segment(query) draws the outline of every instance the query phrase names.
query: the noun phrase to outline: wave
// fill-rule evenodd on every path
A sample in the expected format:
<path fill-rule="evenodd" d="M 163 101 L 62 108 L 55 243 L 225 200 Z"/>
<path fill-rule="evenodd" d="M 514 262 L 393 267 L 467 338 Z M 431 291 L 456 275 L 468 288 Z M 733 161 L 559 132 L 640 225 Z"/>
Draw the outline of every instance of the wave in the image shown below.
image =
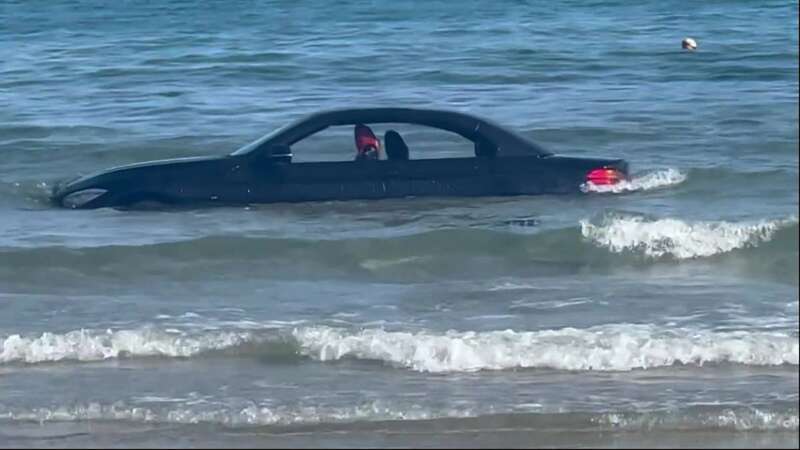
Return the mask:
<path fill-rule="evenodd" d="M 46 332 L 37 337 L 23 337 L 17 334 L 6 337 L 0 347 L 0 363 L 32 363 L 70 361 L 96 361 L 115 358 L 161 356 L 166 357 L 188 357 L 207 352 L 241 346 L 258 340 L 254 333 L 246 331 L 214 332 L 190 335 L 174 330 L 165 331 L 149 328 L 128 330 L 107 331 L 77 330 L 61 334 Z"/>
<path fill-rule="evenodd" d="M 679 430 L 717 430 L 724 429 L 740 431 L 797 431 L 799 422 L 797 409 L 790 409 L 772 410 L 768 408 L 738 407 L 721 408 L 716 406 L 705 408 L 692 408 L 685 411 L 641 413 L 607 413 L 592 419 L 594 423 L 601 425 L 608 425 L 615 429 L 630 430 L 654 430 L 658 429 Z"/>
<path fill-rule="evenodd" d="M 146 243 L 111 244 L 105 243 L 77 246 L 49 245 L 0 247 L 1 257 L 11 265 L 26 266 L 39 270 L 43 267 L 65 267 L 75 271 L 93 271 L 102 265 L 107 273 L 118 269 L 126 273 L 146 259 L 149 265 L 199 263 L 212 264 L 219 261 L 249 262 L 273 259 L 306 261 L 309 265 L 329 267 L 336 270 L 377 271 L 392 270 L 406 266 L 433 273 L 446 272 L 450 266 L 456 269 L 476 255 L 497 259 L 515 268 L 532 261 L 590 263 L 597 260 L 607 265 L 609 258 L 618 259 L 626 255 L 643 256 L 653 259 L 667 256 L 682 259 L 713 256 L 739 249 L 751 249 L 773 240 L 780 244 L 771 250 L 784 253 L 797 248 L 797 217 L 752 222 L 692 221 L 674 218 L 653 219 L 631 214 L 607 213 L 597 218 L 580 220 L 578 225 L 520 233 L 513 229 L 449 228 L 385 237 L 302 238 L 284 237 L 220 235 L 198 237 L 176 236 L 174 241 Z M 487 249 L 503 249 L 503 252 L 487 252 Z"/>
<path fill-rule="evenodd" d="M 740 223 L 720 221 L 712 222 L 689 222 L 673 218 L 651 220 L 638 216 L 628 216 L 613 215 L 605 216 L 599 224 L 594 224 L 587 220 L 582 220 L 580 224 L 582 236 L 589 241 L 614 253 L 639 252 L 648 257 L 657 258 L 668 256 L 679 259 L 706 257 L 729 252 L 739 249 L 757 246 L 761 243 L 770 241 L 780 229 L 792 226 L 796 229 L 798 222 L 796 216 L 784 219 Z"/>
<path fill-rule="evenodd" d="M 45 422 L 96 421 L 103 420 L 189 424 L 208 423 L 229 426 L 301 425 L 327 423 L 392 420 L 422 420 L 440 417 L 471 417 L 470 411 L 460 411 L 456 410 L 435 412 L 421 408 L 397 409 L 377 401 L 350 407 L 270 407 L 251 405 L 239 408 L 233 407 L 225 407 L 214 409 L 203 409 L 191 406 L 167 408 L 147 407 L 139 405 L 127 405 L 121 401 L 110 405 L 90 403 L 84 405 L 41 408 L 26 410 L 0 410 L 0 417 L 7 420 Z"/>
<path fill-rule="evenodd" d="M 782 331 L 767 332 L 739 331 L 719 332 L 699 329 L 661 328 L 650 325 L 617 324 L 583 329 L 568 328 L 538 331 L 438 332 L 429 331 L 407 332 L 372 329 L 355 330 L 322 326 L 315 326 L 275 329 L 273 323 L 260 330 L 248 323 L 248 329 L 193 332 L 147 328 L 112 331 L 77 330 L 61 334 L 45 333 L 37 337 L 7 336 L 0 344 L 0 364 L 18 363 L 29 364 L 69 361 L 98 361 L 117 358 L 158 357 L 184 358 L 220 352 L 241 357 L 306 357 L 323 362 L 349 359 L 381 362 L 390 366 L 424 372 L 466 372 L 528 368 L 545 368 L 576 371 L 624 371 L 662 367 L 680 364 L 701 366 L 708 363 L 733 363 L 758 366 L 791 364 L 798 365 L 798 337 Z"/>
<path fill-rule="evenodd" d="M 354 332 L 337 328 L 319 327 L 300 329 L 294 332 L 302 353 L 322 361 L 340 360 L 346 358 L 381 361 L 391 365 L 423 372 L 466 372 L 523 368 L 545 368 L 579 371 L 623 371 L 661 367 L 677 364 L 735 363 L 760 366 L 765 365 L 798 364 L 798 338 L 782 332 L 717 332 L 694 329 L 662 329 L 645 325 L 614 325 L 583 329 L 566 328 L 557 330 L 518 332 L 513 331 L 428 333 L 391 332 L 373 329 Z"/>
<path fill-rule="evenodd" d="M 613 185 L 595 185 L 594 183 L 588 182 L 581 186 L 582 191 L 588 193 L 592 192 L 597 193 L 619 193 L 639 191 L 644 191 L 668 187 L 682 183 L 687 180 L 687 175 L 683 172 L 673 168 L 669 168 L 661 170 L 656 170 L 636 175 L 629 179 Z"/>
<path fill-rule="evenodd" d="M 499 411 L 489 405 L 479 408 L 459 407 L 436 409 L 415 405 L 404 406 L 393 402 L 377 400 L 357 405 L 334 407 L 312 406 L 264 406 L 260 405 L 203 407 L 185 405 L 149 406 L 119 402 L 104 404 L 95 402 L 66 406 L 56 406 L 24 409 L 0 407 L 0 419 L 16 422 L 52 423 L 86 421 L 109 421 L 169 424 L 210 424 L 241 428 L 271 426 L 314 429 L 334 427 L 343 431 L 356 424 L 362 431 L 370 428 L 370 424 L 384 430 L 412 430 L 425 422 L 440 429 L 467 429 L 472 430 L 546 428 L 619 431 L 644 431 L 663 430 L 798 431 L 798 412 L 796 406 L 777 405 L 772 407 L 728 406 L 693 407 L 642 412 L 519 412 Z"/>

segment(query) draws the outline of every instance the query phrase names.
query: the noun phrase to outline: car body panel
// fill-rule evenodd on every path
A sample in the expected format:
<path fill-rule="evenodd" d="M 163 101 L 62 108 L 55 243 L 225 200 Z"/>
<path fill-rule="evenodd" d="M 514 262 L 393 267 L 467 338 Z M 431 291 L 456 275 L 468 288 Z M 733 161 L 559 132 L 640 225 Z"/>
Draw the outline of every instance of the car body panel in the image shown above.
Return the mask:
<path fill-rule="evenodd" d="M 488 122 L 460 113 L 420 110 L 382 108 L 375 110 L 347 110 L 312 116 L 275 132 L 229 155 L 218 157 L 181 158 L 128 165 L 84 177 L 57 187 L 51 196 L 58 205 L 82 208 L 123 207 L 151 201 L 174 205 L 205 204 L 238 204 L 438 196 L 486 196 L 578 193 L 590 170 L 602 167 L 614 168 L 627 175 L 627 163 L 623 160 L 556 156 L 521 137 Z M 474 142 L 476 155 L 485 155 L 478 150 L 489 149 L 488 156 L 428 159 L 321 162 L 291 162 L 290 145 L 333 124 L 357 122 L 371 117 L 384 122 L 406 121 L 436 126 L 450 116 L 454 121 L 441 127 L 468 137 Z M 84 192 L 102 193 L 84 203 L 69 201 Z M 414 155 L 425 154 L 425 149 L 414 149 Z"/>

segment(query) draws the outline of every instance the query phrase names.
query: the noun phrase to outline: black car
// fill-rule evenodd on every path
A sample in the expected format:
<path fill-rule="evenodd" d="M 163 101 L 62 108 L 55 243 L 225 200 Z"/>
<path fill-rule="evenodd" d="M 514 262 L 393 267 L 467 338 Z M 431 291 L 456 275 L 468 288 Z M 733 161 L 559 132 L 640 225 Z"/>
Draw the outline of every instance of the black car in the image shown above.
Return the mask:
<path fill-rule="evenodd" d="M 620 159 L 603 159 L 556 156 L 524 137 L 489 121 L 459 112 L 403 108 L 369 108 L 336 110 L 316 113 L 277 130 L 226 156 L 183 158 L 128 165 L 81 178 L 56 187 L 51 198 L 59 205 L 72 208 L 129 207 L 145 202 L 155 202 L 166 205 L 239 204 L 434 196 L 493 196 L 580 193 L 585 183 L 614 184 L 627 178 L 627 163 Z M 292 145 L 331 126 L 359 124 L 416 124 L 455 133 L 472 142 L 472 151 L 462 157 L 429 159 L 430 148 L 409 148 L 400 135 L 392 130 L 385 135 L 385 159 L 326 162 L 292 162 Z"/>

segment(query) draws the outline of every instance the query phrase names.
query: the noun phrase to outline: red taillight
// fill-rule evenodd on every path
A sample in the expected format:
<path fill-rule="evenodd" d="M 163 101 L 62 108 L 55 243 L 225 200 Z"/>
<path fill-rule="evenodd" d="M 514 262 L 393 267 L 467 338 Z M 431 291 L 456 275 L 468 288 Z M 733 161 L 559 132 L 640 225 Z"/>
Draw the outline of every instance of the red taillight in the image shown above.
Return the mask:
<path fill-rule="evenodd" d="M 625 174 L 616 169 L 610 168 L 599 168 L 590 171 L 586 176 L 586 181 L 596 185 L 613 185 L 625 179 Z"/>

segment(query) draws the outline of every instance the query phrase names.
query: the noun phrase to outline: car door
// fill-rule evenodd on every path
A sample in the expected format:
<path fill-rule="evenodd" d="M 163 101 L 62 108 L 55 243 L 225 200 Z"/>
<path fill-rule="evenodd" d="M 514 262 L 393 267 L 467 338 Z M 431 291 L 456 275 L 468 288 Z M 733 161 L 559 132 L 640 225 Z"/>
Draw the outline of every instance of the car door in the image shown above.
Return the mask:
<path fill-rule="evenodd" d="M 443 196 L 484 195 L 491 194 L 490 166 L 488 161 L 478 158 L 463 158 L 431 159 L 397 161 L 388 160 L 374 161 L 302 163 L 293 163 L 287 166 L 284 180 L 280 187 L 283 196 L 298 200 L 334 200 L 396 198 L 410 196 Z"/>
<path fill-rule="evenodd" d="M 293 201 L 319 200 L 375 199 L 397 197 L 408 195 L 407 182 L 397 177 L 398 171 L 396 165 L 391 161 L 346 161 L 344 162 L 312 162 L 288 164 L 285 168 L 282 181 L 278 187 L 281 196 Z"/>
<path fill-rule="evenodd" d="M 498 195 L 532 195 L 550 193 L 561 193 L 576 192 L 584 178 L 586 172 L 581 165 L 570 164 L 565 158 L 551 156 L 543 158 L 536 156 L 508 156 L 496 158 L 493 162 L 491 173 L 494 189 Z"/>
<path fill-rule="evenodd" d="M 473 157 L 461 158 L 423 159 L 408 161 L 401 174 L 408 182 L 409 195 L 420 196 L 480 195 L 485 193 L 485 186 L 482 179 L 487 169 L 485 162 Z"/>

